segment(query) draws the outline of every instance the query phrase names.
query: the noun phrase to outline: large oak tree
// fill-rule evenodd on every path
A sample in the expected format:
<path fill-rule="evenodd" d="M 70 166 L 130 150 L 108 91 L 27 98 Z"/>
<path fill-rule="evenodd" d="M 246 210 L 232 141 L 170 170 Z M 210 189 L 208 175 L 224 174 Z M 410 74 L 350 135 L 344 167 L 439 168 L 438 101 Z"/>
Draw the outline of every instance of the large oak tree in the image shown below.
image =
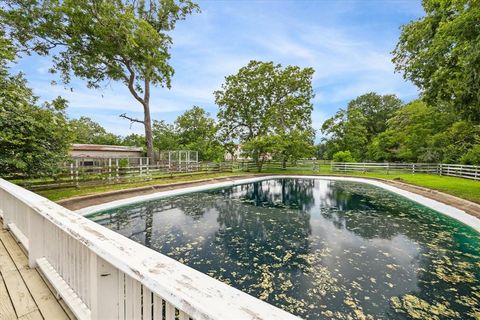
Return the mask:
<path fill-rule="evenodd" d="M 215 99 L 219 109 L 218 117 L 222 136 L 244 144 L 244 150 L 256 161 L 259 171 L 267 153 L 274 153 L 281 154 L 285 157 L 289 157 L 291 151 L 298 158 L 298 149 L 285 145 L 284 149 L 279 141 L 288 141 L 290 136 L 306 136 L 306 142 L 314 134 L 311 117 L 313 106 L 311 101 L 314 96 L 312 84 L 313 69 L 294 66 L 283 67 L 279 64 L 271 62 L 250 61 L 248 65 L 240 69 L 237 74 L 227 76 L 220 90 L 215 92 Z"/>
<path fill-rule="evenodd" d="M 169 33 L 175 28 L 176 22 L 183 19 L 194 11 L 198 10 L 198 6 L 190 0 L 151 0 L 147 1 L 121 0 L 46 0 L 42 1 L 32 0 L 6 0 L 1 11 L 2 21 L 7 27 L 11 38 L 16 40 L 16 45 L 29 52 L 33 51 L 43 55 L 52 54 L 54 63 L 53 72 L 59 72 L 64 82 L 69 84 L 72 74 L 87 81 L 87 87 L 96 88 L 109 80 L 119 81 L 126 85 L 130 93 L 142 106 L 144 113 L 144 119 L 131 118 L 125 114 L 121 116 L 132 121 L 142 123 L 145 128 L 146 145 L 148 158 L 153 156 L 152 124 L 150 112 L 151 86 L 158 86 L 170 88 L 173 69 L 169 64 L 172 39 Z"/>

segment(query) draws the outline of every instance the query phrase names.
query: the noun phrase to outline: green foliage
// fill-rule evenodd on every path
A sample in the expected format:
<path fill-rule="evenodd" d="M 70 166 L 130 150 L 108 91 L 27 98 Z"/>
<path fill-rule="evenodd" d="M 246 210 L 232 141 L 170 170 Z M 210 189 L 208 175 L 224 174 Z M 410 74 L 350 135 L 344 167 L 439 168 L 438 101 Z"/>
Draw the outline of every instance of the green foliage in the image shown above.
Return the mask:
<path fill-rule="evenodd" d="M 355 158 L 353 156 L 350 151 L 339 151 L 332 155 L 334 156 L 332 157 L 334 162 L 355 162 Z"/>
<path fill-rule="evenodd" d="M 155 148 L 161 150 L 178 150 L 179 148 L 178 136 L 177 136 L 175 128 L 172 124 L 169 124 L 162 120 L 157 122 L 156 119 L 153 123 L 153 136 Z"/>
<path fill-rule="evenodd" d="M 293 130 L 287 134 L 281 135 L 278 144 L 279 149 L 276 154 L 283 162 L 283 166 L 285 167 L 287 162 L 296 163 L 296 161 L 305 158 L 309 158 L 314 156 L 315 152 L 314 140 L 315 134 L 313 130 L 307 131 Z"/>
<path fill-rule="evenodd" d="M 145 146 L 145 136 L 133 133 L 131 134 L 126 136 L 122 139 L 121 144 L 126 146 L 130 146 L 139 147 Z"/>
<path fill-rule="evenodd" d="M 470 150 L 461 157 L 460 161 L 464 164 L 476 165 L 480 165 L 480 144 L 476 144 L 478 145 L 473 146 Z"/>
<path fill-rule="evenodd" d="M 170 87 L 174 70 L 169 64 L 170 54 L 169 50 L 172 42 L 170 33 L 174 28 L 177 21 L 181 20 L 194 11 L 198 10 L 198 6 L 190 0 L 167 0 L 133 1 L 124 0 L 104 1 L 81 0 L 55 1 L 10 0 L 3 8 L 2 19 L 9 27 L 11 37 L 19 47 L 44 55 L 53 54 L 54 67 L 51 71 L 60 73 L 63 81 L 69 84 L 72 74 L 87 81 L 87 86 L 97 88 L 106 80 L 120 81 L 126 85 L 134 98 L 142 105 L 144 112 L 144 120 L 133 120 L 144 124 L 148 157 L 152 156 L 153 148 L 150 113 L 150 87 L 155 85 Z"/>
<path fill-rule="evenodd" d="M 272 141 L 277 141 L 279 136 L 287 139 L 304 134 L 311 134 L 311 115 L 313 108 L 311 100 L 314 96 L 311 82 L 314 71 L 311 67 L 302 69 L 296 66 L 288 66 L 284 68 L 280 65 L 269 62 L 250 61 L 248 65 L 240 69 L 237 74 L 227 76 L 222 88 L 214 93 L 216 102 L 220 109 L 218 115 L 220 130 L 220 135 L 225 142 L 231 144 L 235 141 L 240 141 L 243 150 L 256 161 L 260 170 L 264 159 L 264 155 L 272 152 L 283 153 L 284 157 L 297 157 L 298 152 L 291 148 L 287 148 L 285 144 L 280 144 L 285 147 L 281 149 L 276 145 L 273 151 Z"/>
<path fill-rule="evenodd" d="M 4 175 L 13 174 L 24 174 L 30 176 L 36 176 L 54 173 L 62 161 L 66 160 L 72 136 L 64 111 L 66 107 L 66 100 L 59 98 L 39 106 L 37 98 L 28 87 L 26 81 L 21 74 L 15 75 L 9 75 L 6 65 L 14 59 L 15 52 L 9 42 L 4 39 L 0 33 L 0 83 L 0 174 Z"/>
<path fill-rule="evenodd" d="M 92 120 L 91 118 L 82 116 L 78 119 L 74 119 L 70 121 L 70 125 L 73 131 L 75 136 L 74 143 L 93 144 L 116 145 L 122 144 L 122 139 L 118 136 L 108 132 L 98 123 Z"/>
<path fill-rule="evenodd" d="M 260 172 L 266 160 L 268 160 L 275 154 L 283 150 L 283 140 L 281 136 L 277 135 L 262 135 L 250 139 L 245 142 L 242 146 L 242 150 L 246 156 L 249 156 L 256 160 L 257 166 L 258 171 Z"/>
<path fill-rule="evenodd" d="M 402 27 L 402 32 L 398 43 L 394 51 L 393 61 L 396 66 L 396 70 L 402 72 L 405 78 L 414 82 L 422 91 L 422 96 L 426 102 L 434 106 L 450 106 L 458 110 L 464 119 L 475 121 L 480 121 L 480 78 L 477 73 L 480 63 L 480 30 L 478 23 L 480 16 L 480 0 L 423 0 L 423 5 L 425 12 L 425 16 Z"/>
<path fill-rule="evenodd" d="M 169 124 L 163 121 L 154 121 L 153 131 L 155 147 L 160 150 L 191 150 L 198 151 L 199 161 L 222 161 L 224 157 L 224 149 L 217 137 L 218 128 L 214 120 L 205 110 L 195 105 L 192 109 L 186 111 L 175 120 L 174 124 Z"/>
<path fill-rule="evenodd" d="M 217 126 L 213 118 L 210 117 L 210 114 L 200 107 L 194 106 L 192 109 L 188 110 L 177 118 L 175 122 L 175 126 L 177 134 L 179 146 L 181 149 L 194 150 L 198 151 L 199 160 L 206 161 L 222 161 L 224 157 L 224 151 L 216 136 L 217 132 Z"/>
<path fill-rule="evenodd" d="M 327 158 L 331 158 L 336 151 L 349 150 L 356 159 L 365 159 L 367 155 L 368 146 L 376 136 L 386 130 L 386 119 L 390 118 L 401 106 L 403 102 L 394 95 L 379 95 L 375 93 L 366 93 L 349 102 L 347 109 L 340 109 L 333 117 L 326 120 L 322 126 L 322 133 L 328 137 L 326 143 L 326 150 L 325 154 Z"/>

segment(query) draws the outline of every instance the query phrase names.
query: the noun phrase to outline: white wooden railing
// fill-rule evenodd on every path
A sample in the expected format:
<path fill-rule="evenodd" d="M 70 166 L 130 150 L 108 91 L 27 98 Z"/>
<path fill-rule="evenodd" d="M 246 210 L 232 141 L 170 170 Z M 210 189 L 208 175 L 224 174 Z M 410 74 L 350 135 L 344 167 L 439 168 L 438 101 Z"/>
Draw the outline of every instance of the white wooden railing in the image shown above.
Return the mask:
<path fill-rule="evenodd" d="M 393 172 L 426 173 L 465 178 L 469 179 L 480 180 L 480 166 L 471 165 L 449 164 L 425 163 L 354 163 L 332 162 L 331 167 L 332 171 L 351 172 L 387 172 L 385 173 Z"/>
<path fill-rule="evenodd" d="M 160 319 L 164 320 L 213 319 L 299 319 L 293 315 L 238 290 L 131 240 L 42 197 L 0 178 L 0 215 L 3 219 L 4 227 L 10 230 L 27 250 L 30 267 L 38 267 L 72 311 L 80 319 Z"/>

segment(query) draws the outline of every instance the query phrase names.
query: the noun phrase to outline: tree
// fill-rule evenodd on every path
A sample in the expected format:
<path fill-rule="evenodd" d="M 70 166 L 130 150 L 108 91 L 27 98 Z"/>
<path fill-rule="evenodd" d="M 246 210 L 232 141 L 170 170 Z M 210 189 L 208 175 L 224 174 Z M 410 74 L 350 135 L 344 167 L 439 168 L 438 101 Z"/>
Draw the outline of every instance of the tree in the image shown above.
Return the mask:
<path fill-rule="evenodd" d="M 4 175 L 13 174 L 24 174 L 28 176 L 39 176 L 43 174 L 52 174 L 57 171 L 62 161 L 67 159 L 69 149 L 72 137 L 64 111 L 66 107 L 66 100 L 59 98 L 39 106 L 37 97 L 33 95 L 32 90 L 28 87 L 22 74 L 14 75 L 9 75 L 7 65 L 14 60 L 15 52 L 10 42 L 6 40 L 0 31 L 0 160 L 0 174 Z"/>
<path fill-rule="evenodd" d="M 365 118 L 364 123 L 367 135 L 367 140 L 370 141 L 373 137 L 386 130 L 387 125 L 385 120 L 392 117 L 395 112 L 396 111 L 403 106 L 403 101 L 393 94 L 381 95 L 371 91 L 370 93 L 364 94 L 349 102 L 347 110 L 354 109 L 358 110 L 361 115 Z"/>
<path fill-rule="evenodd" d="M 269 160 L 272 156 L 280 152 L 284 149 L 284 141 L 281 136 L 272 134 L 266 134 L 268 135 L 263 135 L 247 140 L 242 146 L 242 151 L 247 155 L 252 157 L 252 158 L 256 159 L 256 163 L 258 172 L 261 172 L 265 161 Z"/>
<path fill-rule="evenodd" d="M 78 0 L 72 1 L 52 1 L 10 0 L 5 5 L 1 14 L 3 22 L 9 26 L 10 35 L 19 47 L 45 55 L 52 53 L 54 65 L 53 72 L 59 72 L 64 83 L 69 83 L 72 74 L 86 80 L 88 87 L 97 88 L 105 81 L 110 80 L 119 81 L 126 85 L 134 98 L 142 105 L 144 112 L 143 120 L 128 117 L 125 113 L 121 116 L 131 121 L 143 124 L 145 129 L 147 156 L 153 158 L 153 142 L 150 109 L 151 86 L 160 86 L 170 88 L 173 69 L 169 64 L 171 39 L 170 33 L 175 27 L 177 21 L 198 10 L 198 6 L 190 0 L 162 0 L 140 1 L 117 0 L 109 1 Z"/>
<path fill-rule="evenodd" d="M 474 146 L 466 153 L 461 157 L 460 161 L 465 164 L 476 165 L 480 165 L 480 144 L 477 144 Z"/>
<path fill-rule="evenodd" d="M 210 117 L 210 114 L 200 107 L 194 106 L 192 109 L 188 110 L 178 117 L 175 122 L 175 126 L 178 138 L 179 145 L 185 149 L 198 151 L 199 160 L 212 161 L 221 161 L 224 157 L 224 152 L 217 137 L 217 126 L 214 119 Z"/>
<path fill-rule="evenodd" d="M 145 146 L 145 136 L 133 133 L 131 134 L 126 136 L 122 139 L 121 143 L 122 145 L 139 147 L 141 146 Z"/>
<path fill-rule="evenodd" d="M 74 119 L 70 121 L 70 125 L 74 133 L 74 143 L 91 144 L 119 145 L 122 143 L 121 138 L 118 136 L 108 132 L 98 123 L 92 120 L 91 118 L 82 116 L 78 119 Z"/>
<path fill-rule="evenodd" d="M 313 108 L 311 100 L 314 96 L 311 82 L 314 71 L 312 68 L 302 68 L 295 66 L 288 66 L 284 68 L 279 64 L 268 62 L 251 61 L 248 65 L 240 69 L 237 74 L 227 76 L 220 90 L 215 91 L 215 100 L 220 109 L 218 115 L 219 123 L 223 136 L 232 141 L 237 141 L 247 146 L 242 146 L 256 162 L 261 171 L 262 157 L 270 147 L 271 137 L 286 136 L 295 131 L 311 131 L 311 115 Z"/>
<path fill-rule="evenodd" d="M 291 130 L 288 134 L 280 135 L 281 141 L 279 144 L 280 147 L 278 151 L 279 156 L 282 162 L 282 167 L 286 168 L 287 161 L 289 161 L 294 164 L 295 164 L 297 160 L 304 158 L 312 157 L 315 152 L 314 140 L 315 134 L 314 130 L 306 130 L 302 131 L 298 130 Z"/>
<path fill-rule="evenodd" d="M 172 150 L 179 150 L 179 145 L 178 136 L 174 125 L 169 124 L 162 120 L 157 122 L 156 119 L 153 123 L 153 135 L 154 143 L 155 147 L 161 151 Z"/>
<path fill-rule="evenodd" d="M 359 159 L 365 159 L 367 155 L 368 146 L 376 136 L 385 131 L 387 127 L 386 120 L 390 118 L 402 105 L 402 101 L 394 95 L 380 95 L 372 92 L 360 96 L 349 102 L 346 109 L 340 109 L 335 115 L 324 122 L 321 129 L 323 134 L 326 135 L 326 155 L 330 158 L 335 153 L 339 151 L 347 150 L 351 152 L 354 158 Z"/>
<path fill-rule="evenodd" d="M 393 117 L 387 121 L 387 130 L 374 138 L 369 148 L 370 157 L 374 160 L 406 161 L 413 162 L 434 162 L 441 161 L 443 157 L 443 150 L 444 145 L 439 146 L 434 143 L 436 135 L 448 129 L 452 122 L 452 115 L 447 113 L 441 112 L 419 100 L 407 104 L 396 112 Z"/>
<path fill-rule="evenodd" d="M 426 102 L 433 106 L 451 106 L 461 113 L 464 119 L 475 121 L 480 121 L 480 78 L 477 73 L 480 63 L 480 30 L 478 23 L 480 16 L 480 0 L 450 0 L 446 1 L 434 0 L 423 0 L 423 5 L 426 16 L 403 26 L 399 41 L 393 53 L 393 60 L 397 71 L 402 72 L 404 77 L 417 85 L 422 91 L 422 96 Z"/>
<path fill-rule="evenodd" d="M 355 160 L 350 151 L 338 151 L 332 157 L 334 162 L 355 162 Z"/>

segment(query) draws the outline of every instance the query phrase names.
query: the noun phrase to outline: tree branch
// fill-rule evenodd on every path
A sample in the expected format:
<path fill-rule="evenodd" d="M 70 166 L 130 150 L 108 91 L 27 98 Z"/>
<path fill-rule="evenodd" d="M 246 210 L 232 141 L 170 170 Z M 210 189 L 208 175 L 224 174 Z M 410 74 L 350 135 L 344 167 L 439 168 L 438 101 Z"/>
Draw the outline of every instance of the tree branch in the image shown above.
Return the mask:
<path fill-rule="evenodd" d="M 132 125 L 132 124 L 136 122 L 136 123 L 140 123 L 145 125 L 145 122 L 142 120 L 138 120 L 140 119 L 130 117 L 125 114 L 127 113 L 122 113 L 124 114 L 119 115 L 119 117 L 126 119 L 130 121 L 130 129 Z"/>

